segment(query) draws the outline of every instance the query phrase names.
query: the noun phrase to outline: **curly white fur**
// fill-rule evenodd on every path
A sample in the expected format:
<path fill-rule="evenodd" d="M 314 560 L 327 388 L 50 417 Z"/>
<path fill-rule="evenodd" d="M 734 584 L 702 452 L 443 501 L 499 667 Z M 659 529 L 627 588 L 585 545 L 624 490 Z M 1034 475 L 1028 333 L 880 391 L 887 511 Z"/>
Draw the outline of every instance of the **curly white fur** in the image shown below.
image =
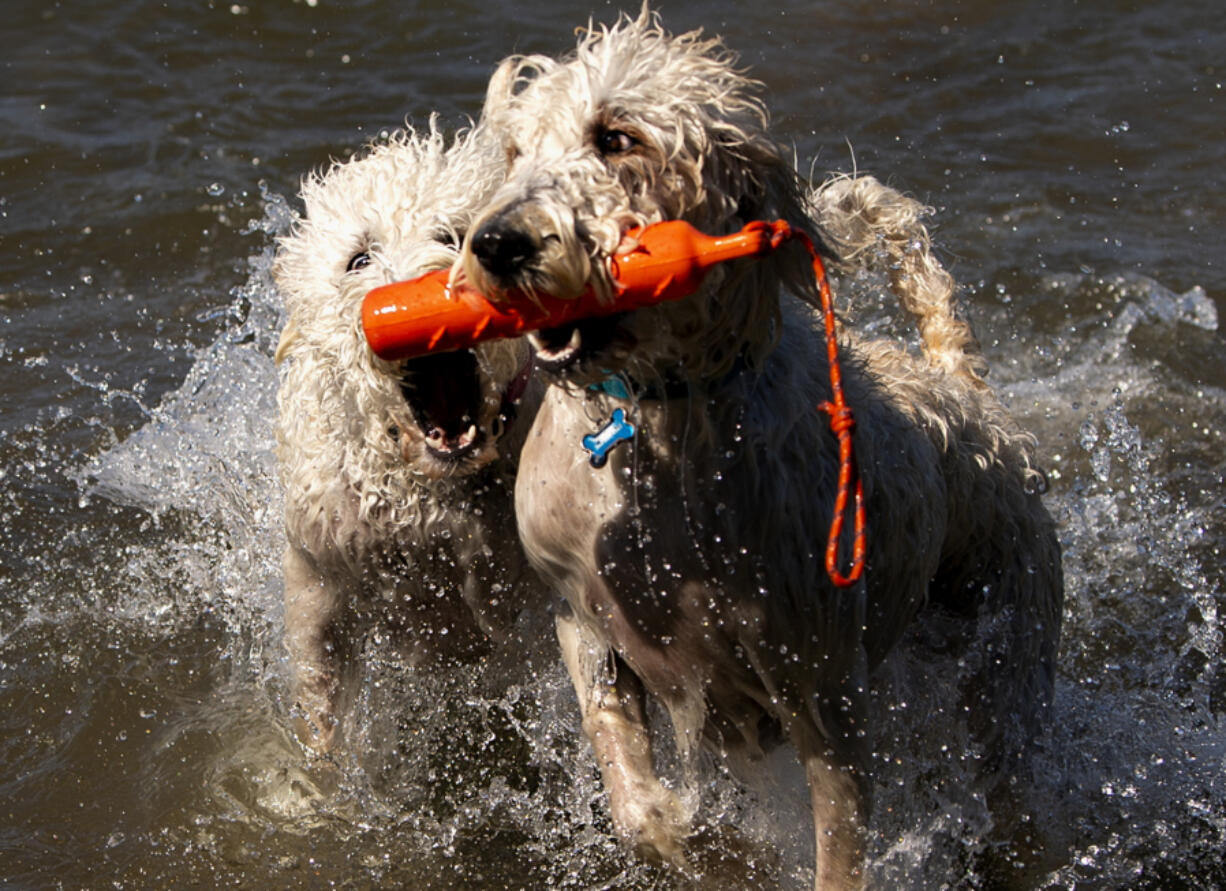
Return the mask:
<path fill-rule="evenodd" d="M 286 491 L 286 623 L 304 739 L 320 749 L 333 745 L 348 661 L 364 627 L 379 619 L 399 630 L 413 660 L 472 653 L 507 626 L 517 610 L 522 563 L 516 539 L 510 534 L 512 469 L 538 397 L 533 391 L 519 408 L 524 417 L 508 432 L 508 395 L 530 358 L 523 340 L 497 342 L 476 350 L 476 362 L 453 356 L 406 362 L 381 361 L 368 347 L 361 326 L 361 302 L 370 288 L 451 265 L 476 205 L 502 181 L 502 155 L 477 133 L 460 133 L 449 146 L 432 122 L 428 133 L 401 132 L 363 155 L 303 181 L 305 213 L 279 247 L 274 273 L 289 314 L 277 353 L 281 371 L 278 455 Z M 477 436 L 448 442 L 429 412 L 460 411 L 446 403 L 465 393 L 477 394 L 471 415 L 453 423 L 472 424 Z M 406 393 L 421 403 L 414 411 Z"/>
<path fill-rule="evenodd" d="M 812 230 L 801 208 L 789 159 L 765 133 L 765 109 L 725 48 L 697 32 L 667 39 L 643 17 L 631 26 L 590 30 L 571 60 L 561 63 L 544 56 L 512 57 L 504 62 L 487 99 L 487 124 L 502 137 L 513 173 L 483 215 L 483 223 L 504 220 L 530 234 L 541 248 L 538 258 L 521 271 L 515 286 L 563 297 L 575 296 L 589 283 L 606 295 L 613 290 L 603 259 L 618 250 L 628 227 L 681 218 L 708 232 L 727 231 L 753 219 L 782 216 Z M 620 355 L 630 375 L 650 376 L 660 364 L 674 361 L 707 378 L 726 373 L 744 356 L 757 360 L 771 349 L 777 308 L 768 301 L 704 299 L 641 311 L 634 322 L 635 350 Z M 468 249 L 459 272 L 487 294 L 496 295 L 506 284 L 486 272 Z M 738 269 L 748 290 L 766 291 L 778 275 L 751 264 Z M 615 156 L 592 150 L 595 141 L 623 133 L 634 145 Z M 708 276 L 714 286 L 729 273 L 719 268 Z M 804 288 L 804 276 L 793 283 Z"/>
<path fill-rule="evenodd" d="M 827 360 L 816 317 L 811 266 L 799 248 L 726 265 L 690 298 L 537 335 L 534 342 L 551 384 L 523 452 L 515 495 L 520 534 L 532 563 L 564 595 L 572 611 L 558 620 L 559 636 L 620 833 L 646 854 L 682 861 L 689 809 L 654 776 L 641 699 L 649 691 L 669 710 L 683 754 L 703 738 L 724 752 L 756 753 L 766 735 L 781 734 L 796 747 L 811 785 L 820 888 L 857 887 L 861 882 L 871 740 L 866 727 L 869 674 L 926 606 L 949 614 L 980 647 L 966 698 L 993 766 L 1005 769 L 1015 745 L 1035 730 L 1050 699 L 1062 590 L 1058 541 L 1033 485 L 1032 440 L 1016 427 L 984 382 L 974 337 L 953 306 L 952 282 L 932 256 L 917 204 L 870 178 L 835 180 L 807 199 L 784 151 L 770 138 L 758 92 L 721 45 L 696 33 L 670 37 L 646 9 L 638 18 L 585 32 L 573 57 L 508 59 L 487 97 L 488 124 L 502 139 L 509 162 L 507 180 L 480 214 L 455 271 L 495 298 L 518 288 L 571 297 L 587 284 L 608 291 L 605 259 L 620 248 L 628 226 L 680 217 L 713 234 L 735 230 L 750 220 L 782 218 L 852 264 L 882 263 L 902 304 L 918 320 L 925 356 L 841 332 L 844 386 L 856 419 L 855 450 L 864 481 L 870 527 L 866 581 L 850 589 L 835 588 L 820 559 L 837 487 L 837 447 L 818 405 L 831 397 Z M 638 435 L 598 469 L 589 466 L 579 441 L 618 406 L 637 423 Z"/>

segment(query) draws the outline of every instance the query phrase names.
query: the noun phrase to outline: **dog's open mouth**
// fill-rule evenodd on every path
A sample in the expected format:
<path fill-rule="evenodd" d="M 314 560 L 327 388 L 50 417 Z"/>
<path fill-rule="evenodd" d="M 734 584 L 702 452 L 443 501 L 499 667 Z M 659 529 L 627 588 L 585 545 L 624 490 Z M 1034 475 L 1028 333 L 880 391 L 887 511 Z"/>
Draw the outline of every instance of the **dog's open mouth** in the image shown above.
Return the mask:
<path fill-rule="evenodd" d="M 406 361 L 403 366 L 401 389 L 413 417 L 424 435 L 426 449 L 435 457 L 446 460 L 459 460 L 470 454 L 480 446 L 485 436 L 478 423 L 483 403 L 481 385 L 476 357 L 471 350 L 459 350 L 445 353 L 428 355 Z"/>
<path fill-rule="evenodd" d="M 624 318 L 623 314 L 588 319 L 552 328 L 547 328 L 527 335 L 535 354 L 535 365 L 547 373 L 558 374 L 571 368 L 583 360 L 593 357 L 603 352 L 624 335 L 620 321 Z"/>

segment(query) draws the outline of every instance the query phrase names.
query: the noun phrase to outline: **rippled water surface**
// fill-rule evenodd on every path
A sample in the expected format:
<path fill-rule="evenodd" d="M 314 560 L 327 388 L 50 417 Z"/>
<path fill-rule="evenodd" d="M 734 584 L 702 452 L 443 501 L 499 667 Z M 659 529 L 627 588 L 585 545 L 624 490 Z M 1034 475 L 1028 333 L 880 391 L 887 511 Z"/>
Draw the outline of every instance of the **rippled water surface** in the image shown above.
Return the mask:
<path fill-rule="evenodd" d="M 268 275 L 273 239 L 295 213 L 298 177 L 392 128 L 438 111 L 449 127 L 476 113 L 492 66 L 509 52 L 565 50 L 588 15 L 611 22 L 618 8 L 557 3 L 439 4 L 285 2 L 41 3 L 6 10 L 0 38 L 0 886 L 15 887 L 804 888 L 812 879 L 804 792 L 785 774 L 769 794 L 753 794 L 711 773 L 700 811 L 713 864 L 694 879 L 647 868 L 619 851 L 563 671 L 552 663 L 474 667 L 426 678 L 372 650 L 351 753 L 330 764 L 309 760 L 292 740 L 280 611 L 280 500 L 272 447 L 280 302 Z M 1162 3 L 743 3 L 660 4 L 672 30 L 702 26 L 723 36 L 766 85 L 777 131 L 814 176 L 860 168 L 934 205 L 934 236 L 959 280 L 993 368 L 992 380 L 1040 439 L 1065 549 L 1068 592 L 1055 717 L 1022 800 L 1029 813 L 1030 865 L 1011 876 L 983 868 L 993 819 L 966 788 L 958 730 L 939 717 L 939 685 L 907 686 L 928 667 L 897 657 L 881 674 L 871 876 L 879 887 L 1212 888 L 1226 884 L 1226 678 L 1222 647 L 1226 357 L 1218 315 L 1224 307 L 1226 37 L 1217 0 Z M 851 311 L 874 325 L 874 296 Z"/>

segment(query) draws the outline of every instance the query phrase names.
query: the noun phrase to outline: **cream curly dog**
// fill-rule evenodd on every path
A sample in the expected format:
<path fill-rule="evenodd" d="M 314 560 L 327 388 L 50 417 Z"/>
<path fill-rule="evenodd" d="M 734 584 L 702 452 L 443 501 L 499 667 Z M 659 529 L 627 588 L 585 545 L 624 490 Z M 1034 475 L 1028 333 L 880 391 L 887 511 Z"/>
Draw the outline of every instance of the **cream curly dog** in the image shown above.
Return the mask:
<path fill-rule="evenodd" d="M 476 133 L 461 133 L 449 146 L 432 123 L 428 133 L 402 133 L 365 154 L 303 181 L 304 216 L 280 245 L 274 273 L 289 315 L 276 355 L 281 367 L 278 455 L 286 491 L 285 620 L 303 741 L 323 751 L 335 744 L 351 660 L 365 630 L 377 621 L 391 630 L 414 663 L 475 656 L 509 626 L 521 605 L 523 561 L 512 521 L 513 465 L 540 395 L 526 391 L 531 354 L 522 339 L 398 363 L 374 357 L 363 336 L 359 311 L 364 295 L 373 287 L 451 265 L 476 205 L 503 180 L 502 156 Z"/>
<path fill-rule="evenodd" d="M 629 248 L 628 227 L 679 217 L 710 233 L 731 232 L 750 220 L 783 218 L 853 264 L 879 264 L 922 331 L 923 355 L 841 330 L 844 386 L 856 420 L 854 443 L 866 495 L 869 545 L 863 582 L 837 589 L 826 575 L 821 557 L 834 503 L 838 464 L 835 438 L 817 405 L 831 397 L 825 343 L 815 327 L 813 272 L 803 251 L 791 248 L 715 270 L 698 293 L 680 301 L 534 335 L 537 363 L 551 383 L 521 458 L 515 493 L 519 532 L 532 563 L 565 597 L 571 610 L 556 625 L 619 832 L 642 852 L 680 862 L 691 815 L 678 794 L 656 778 L 644 716 L 644 690 L 666 707 L 684 756 L 703 738 L 721 752 L 755 754 L 776 736 L 793 743 L 809 780 L 816 833 L 818 887 L 862 885 L 872 737 L 866 722 L 870 673 L 927 604 L 960 621 L 982 657 L 965 695 L 995 765 L 1040 724 L 1050 699 L 1062 604 L 1060 554 L 1051 519 L 1040 502 L 1032 439 L 1017 428 L 985 383 L 973 336 L 952 306 L 952 283 L 932 258 L 916 204 L 869 178 L 835 180 L 808 202 L 786 155 L 769 134 L 757 91 L 719 42 L 694 33 L 670 37 L 646 9 L 637 19 L 587 31 L 572 56 L 511 58 L 503 66 L 487 100 L 488 126 L 502 138 L 509 164 L 507 180 L 480 214 L 453 273 L 495 298 L 513 288 L 571 297 L 587 286 L 610 292 L 605 257 Z M 636 431 L 597 468 L 581 445 L 619 408 Z"/>

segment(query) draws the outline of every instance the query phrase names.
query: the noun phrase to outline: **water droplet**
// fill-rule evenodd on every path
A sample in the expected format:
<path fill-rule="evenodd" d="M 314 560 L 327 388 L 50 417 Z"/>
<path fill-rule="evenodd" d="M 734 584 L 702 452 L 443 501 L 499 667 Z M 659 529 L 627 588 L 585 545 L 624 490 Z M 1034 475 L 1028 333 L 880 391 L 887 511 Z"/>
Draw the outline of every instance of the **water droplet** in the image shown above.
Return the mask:
<path fill-rule="evenodd" d="M 1081 425 L 1079 433 L 1079 441 L 1083 448 L 1090 452 L 1098 441 L 1098 432 L 1096 427 L 1092 421 L 1088 420 Z"/>

